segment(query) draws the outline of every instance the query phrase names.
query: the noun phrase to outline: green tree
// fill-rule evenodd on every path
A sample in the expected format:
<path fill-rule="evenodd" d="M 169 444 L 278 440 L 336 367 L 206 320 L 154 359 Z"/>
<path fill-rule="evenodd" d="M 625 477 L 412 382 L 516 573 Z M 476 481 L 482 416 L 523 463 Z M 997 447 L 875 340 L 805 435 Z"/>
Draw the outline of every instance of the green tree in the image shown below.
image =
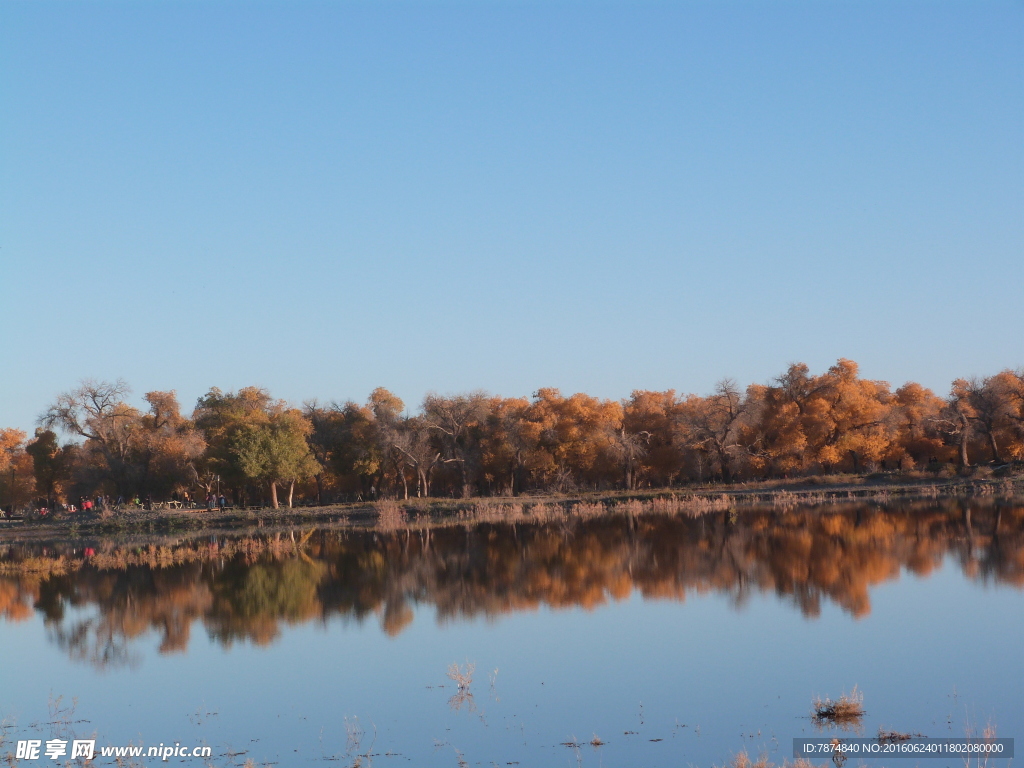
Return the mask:
<path fill-rule="evenodd" d="M 240 466 L 236 447 L 241 431 L 268 424 L 274 415 L 285 410 L 287 406 L 283 401 L 274 400 L 266 390 L 253 386 L 240 389 L 237 393 L 225 392 L 215 387 L 199 398 L 192 419 L 205 438 L 207 449 L 202 461 L 197 464 L 197 480 L 209 493 L 215 489 L 218 479 L 241 498 L 251 477 Z"/>
<path fill-rule="evenodd" d="M 234 436 L 232 448 L 239 470 L 252 482 L 269 484 L 272 506 L 279 509 L 277 490 L 278 483 L 287 483 L 289 488 L 287 505 L 290 509 L 293 505 L 295 481 L 311 478 L 322 468 L 315 459 L 306 440 L 312 427 L 299 411 L 290 409 L 272 415 L 267 423 L 245 425 Z"/>

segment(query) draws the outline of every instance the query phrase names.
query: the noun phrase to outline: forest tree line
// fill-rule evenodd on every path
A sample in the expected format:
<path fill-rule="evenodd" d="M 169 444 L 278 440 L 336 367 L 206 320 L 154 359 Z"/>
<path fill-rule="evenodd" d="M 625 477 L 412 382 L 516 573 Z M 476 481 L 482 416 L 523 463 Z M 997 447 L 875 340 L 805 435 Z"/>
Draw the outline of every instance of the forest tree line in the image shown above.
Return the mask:
<path fill-rule="evenodd" d="M 893 391 L 888 383 L 861 378 L 855 362 L 841 359 L 821 375 L 812 375 L 805 364 L 794 364 L 768 384 L 739 385 L 725 378 L 706 396 L 639 390 L 621 401 L 540 388 L 530 399 L 482 394 L 426 395 L 417 413 L 409 414 L 402 400 L 384 388 L 373 390 L 366 403 L 307 402 L 299 409 L 254 386 L 230 393 L 212 387 L 186 416 L 173 391 L 145 393 L 145 409 L 130 405 L 127 384 L 87 381 L 57 397 L 41 416 L 33 438 L 18 429 L 0 429 L 0 504 L 8 508 L 93 497 L 164 500 L 174 496 L 224 493 L 232 504 L 327 503 L 378 498 L 508 496 L 528 492 L 654 488 L 715 481 L 725 483 L 815 474 L 926 470 L 949 473 L 981 464 L 999 465 L 1024 461 L 1024 370 L 1005 370 L 990 377 L 955 380 L 945 398 L 912 381 Z"/>

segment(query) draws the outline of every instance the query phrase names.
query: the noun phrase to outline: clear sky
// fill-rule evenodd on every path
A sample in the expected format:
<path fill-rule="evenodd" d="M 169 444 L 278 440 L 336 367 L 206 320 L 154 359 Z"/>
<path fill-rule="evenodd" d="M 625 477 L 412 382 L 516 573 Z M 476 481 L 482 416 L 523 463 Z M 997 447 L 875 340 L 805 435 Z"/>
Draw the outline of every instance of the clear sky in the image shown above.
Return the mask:
<path fill-rule="evenodd" d="M 901 383 L 912 378 L 945 394 L 952 379 L 1024 365 L 1024 2 L 1002 2 L 380 2 L 0 2 L 0 425 L 29 429 L 52 398 L 84 377 L 128 380 L 136 392 L 175 388 L 187 410 L 212 385 L 229 391 L 254 383 L 296 403 L 308 398 L 362 401 L 376 385 L 391 388 L 414 410 L 427 390 L 526 395 L 545 385 L 619 399 L 637 388 L 707 392 L 721 376 L 763 383 L 797 360 L 819 372 L 841 356 L 857 360 L 865 376 Z"/>

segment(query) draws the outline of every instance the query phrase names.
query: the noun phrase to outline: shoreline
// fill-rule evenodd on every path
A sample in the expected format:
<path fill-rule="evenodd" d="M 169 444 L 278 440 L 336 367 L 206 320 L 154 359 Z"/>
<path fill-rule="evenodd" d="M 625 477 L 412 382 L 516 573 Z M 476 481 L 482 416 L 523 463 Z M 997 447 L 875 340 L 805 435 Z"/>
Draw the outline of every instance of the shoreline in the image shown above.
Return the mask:
<path fill-rule="evenodd" d="M 1024 504 L 1024 474 L 997 478 L 897 478 L 871 479 L 853 476 L 830 476 L 824 482 L 822 477 L 682 489 L 656 489 L 640 491 L 597 491 L 569 494 L 522 495 L 517 497 L 433 498 L 356 502 L 319 506 L 213 510 L 131 510 L 85 516 L 81 512 L 50 520 L 0 520 L 0 543 L 73 541 L 85 538 L 119 541 L 148 536 L 233 535 L 294 530 L 312 525 L 319 528 L 390 531 L 400 528 L 420 529 L 486 522 L 526 522 L 573 516 L 593 516 L 610 513 L 639 514 L 645 512 L 694 515 L 714 511 L 764 508 L 788 509 L 797 506 L 909 503 L 956 499 L 1019 500 Z"/>

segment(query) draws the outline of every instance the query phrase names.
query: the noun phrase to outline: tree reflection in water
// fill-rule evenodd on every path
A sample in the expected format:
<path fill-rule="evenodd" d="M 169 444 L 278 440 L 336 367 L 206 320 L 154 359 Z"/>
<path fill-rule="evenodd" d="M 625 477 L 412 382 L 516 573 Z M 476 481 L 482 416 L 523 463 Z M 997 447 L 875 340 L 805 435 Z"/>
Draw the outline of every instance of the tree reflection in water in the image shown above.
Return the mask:
<path fill-rule="evenodd" d="M 309 532 L 299 540 L 287 535 L 192 540 L 172 546 L 128 548 L 106 545 L 87 559 L 68 547 L 10 546 L 0 552 L 0 617 L 19 622 L 38 612 L 44 616 L 50 639 L 74 658 L 102 668 L 133 663 L 132 641 L 153 629 L 161 635 L 161 653 L 184 652 L 197 621 L 219 643 L 272 643 L 284 626 L 341 617 L 360 622 L 375 616 L 386 634 L 397 635 L 414 619 L 414 605 L 432 605 L 440 622 L 534 609 L 540 606 L 593 608 L 637 591 L 645 597 L 684 601 L 689 592 L 726 594 L 737 607 L 753 594 L 773 593 L 790 602 L 808 617 L 818 616 L 824 599 L 858 618 L 870 613 L 869 587 L 896 577 L 903 568 L 924 577 L 951 555 L 967 578 L 1024 587 L 1024 507 L 999 503 L 955 502 L 927 507 L 882 508 L 875 506 L 708 513 L 697 517 L 650 514 L 574 518 L 531 524 L 492 523 L 378 532 L 354 530 Z"/>

